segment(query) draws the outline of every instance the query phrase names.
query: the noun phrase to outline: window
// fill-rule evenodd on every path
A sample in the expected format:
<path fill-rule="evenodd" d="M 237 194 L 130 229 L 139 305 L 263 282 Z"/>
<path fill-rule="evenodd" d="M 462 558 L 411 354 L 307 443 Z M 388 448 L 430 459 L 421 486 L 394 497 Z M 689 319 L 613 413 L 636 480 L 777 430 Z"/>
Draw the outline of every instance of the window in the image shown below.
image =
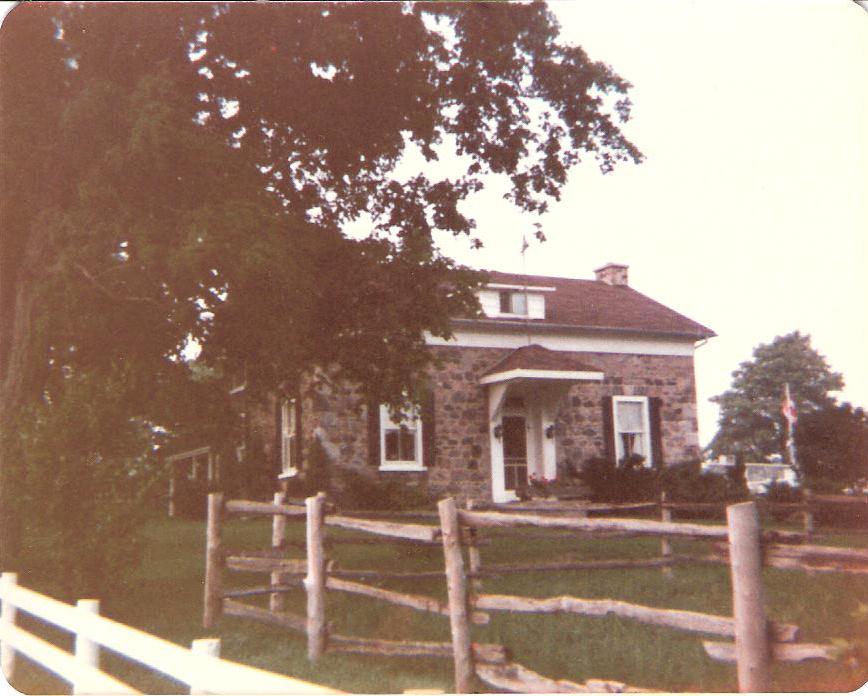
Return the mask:
<path fill-rule="evenodd" d="M 294 399 L 287 399 L 282 402 L 281 411 L 281 477 L 291 477 L 297 475 L 297 434 L 296 403 Z"/>
<path fill-rule="evenodd" d="M 637 397 L 615 396 L 613 400 L 616 458 L 619 463 L 625 458 L 635 455 L 643 457 L 645 466 L 652 466 L 652 456 L 650 444 L 649 410 L 647 397 Z"/>
<path fill-rule="evenodd" d="M 398 422 L 393 421 L 386 405 L 380 405 L 380 449 L 381 457 L 380 470 L 405 471 L 424 470 L 422 453 L 423 449 L 422 436 L 422 422 L 416 408 L 411 409 L 412 415 L 404 418 Z"/>
<path fill-rule="evenodd" d="M 499 292 L 500 314 L 508 314 L 527 315 L 527 297 L 524 292 L 506 291 Z"/>

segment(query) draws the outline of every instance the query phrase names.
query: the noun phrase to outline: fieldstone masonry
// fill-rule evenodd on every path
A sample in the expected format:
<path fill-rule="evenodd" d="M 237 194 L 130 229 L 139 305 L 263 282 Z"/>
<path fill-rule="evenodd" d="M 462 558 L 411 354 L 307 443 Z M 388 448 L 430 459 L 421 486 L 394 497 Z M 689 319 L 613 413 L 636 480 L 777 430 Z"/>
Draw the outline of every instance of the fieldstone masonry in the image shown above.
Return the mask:
<path fill-rule="evenodd" d="M 448 493 L 462 499 L 491 500 L 491 478 L 487 387 L 479 384 L 479 376 L 506 356 L 512 349 L 452 347 L 443 346 L 431 348 L 443 366 L 432 372 L 436 433 L 436 454 L 434 463 L 426 462 L 426 473 L 382 472 L 368 463 L 367 414 L 362 394 L 353 385 L 337 383 L 320 389 L 315 396 L 305 398 L 302 407 L 302 441 L 304 445 L 304 460 L 314 437 L 320 441 L 334 466 L 362 469 L 380 477 L 399 477 L 410 486 L 426 486 L 434 494 Z M 699 457 L 693 357 L 592 353 L 573 353 L 575 357 L 601 370 L 605 376 L 604 382 L 585 382 L 572 386 L 561 404 L 556 424 L 556 443 L 558 466 L 580 465 L 589 458 L 604 454 L 601 399 L 606 395 L 637 395 L 661 398 L 663 452 L 666 465 Z"/>

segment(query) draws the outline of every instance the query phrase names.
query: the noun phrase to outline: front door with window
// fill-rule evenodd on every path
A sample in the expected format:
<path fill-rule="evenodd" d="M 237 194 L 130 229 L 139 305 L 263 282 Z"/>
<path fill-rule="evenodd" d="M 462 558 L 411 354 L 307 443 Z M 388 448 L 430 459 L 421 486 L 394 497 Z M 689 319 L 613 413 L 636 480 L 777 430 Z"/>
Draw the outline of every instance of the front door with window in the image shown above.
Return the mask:
<path fill-rule="evenodd" d="M 527 456 L 527 429 L 525 415 L 507 415 L 502 418 L 502 433 L 504 472 L 504 489 L 513 492 L 526 487 L 528 463 Z"/>

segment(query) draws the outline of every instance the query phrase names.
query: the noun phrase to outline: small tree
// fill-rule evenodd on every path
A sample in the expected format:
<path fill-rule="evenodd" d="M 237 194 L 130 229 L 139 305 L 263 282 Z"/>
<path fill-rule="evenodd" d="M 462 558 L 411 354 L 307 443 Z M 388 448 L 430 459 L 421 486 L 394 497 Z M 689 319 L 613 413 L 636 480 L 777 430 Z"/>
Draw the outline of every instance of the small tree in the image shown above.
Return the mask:
<path fill-rule="evenodd" d="M 781 411 L 784 385 L 788 384 L 800 418 L 816 411 L 834 406 L 834 399 L 828 393 L 843 388 L 842 374 L 832 372 L 825 358 L 810 346 L 810 336 L 796 332 L 776 337 L 771 343 L 759 345 L 753 352 L 753 359 L 742 363 L 733 374 L 732 388 L 710 400 L 720 405 L 719 429 L 709 447 L 711 455 L 731 454 L 749 459 L 763 460 L 774 454 L 784 451 L 787 437 L 786 423 Z"/>
<path fill-rule="evenodd" d="M 868 416 L 862 408 L 854 408 L 848 403 L 839 406 L 824 408 L 806 415 L 800 419 L 795 434 L 799 463 L 807 482 L 816 490 L 828 489 L 834 491 L 847 487 L 860 487 L 868 484 Z"/>

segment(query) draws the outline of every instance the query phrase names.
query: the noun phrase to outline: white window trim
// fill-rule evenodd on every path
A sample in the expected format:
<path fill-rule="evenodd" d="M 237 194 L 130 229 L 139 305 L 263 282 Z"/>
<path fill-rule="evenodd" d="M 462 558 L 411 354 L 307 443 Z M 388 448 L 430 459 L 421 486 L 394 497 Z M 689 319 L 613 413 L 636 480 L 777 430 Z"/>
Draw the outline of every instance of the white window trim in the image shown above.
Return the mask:
<path fill-rule="evenodd" d="M 516 284 L 494 283 L 488 283 L 485 287 L 489 289 L 500 290 L 510 290 L 534 292 L 552 292 L 556 291 L 556 287 L 546 286 L 528 286 Z"/>
<path fill-rule="evenodd" d="M 294 446 L 297 442 L 297 435 L 298 425 L 295 421 L 295 399 L 283 399 L 281 406 L 281 471 L 277 479 L 283 479 L 292 478 L 298 475 L 298 470 L 297 463 L 292 461 L 294 453 Z M 288 453 L 290 466 L 286 466 Z M 287 442 L 289 441 L 289 451 L 287 452 Z"/>
<path fill-rule="evenodd" d="M 420 415 L 416 415 L 412 419 L 415 430 L 414 444 L 416 456 L 416 460 L 386 461 L 385 437 L 387 429 L 398 429 L 402 423 L 395 423 L 391 418 L 388 407 L 380 404 L 379 422 L 380 454 L 380 471 L 401 472 L 423 472 L 427 470 L 424 464 L 423 443 L 423 437 L 422 433 L 423 425 Z M 401 422 L 407 423 L 408 418 Z"/>
<path fill-rule="evenodd" d="M 613 396 L 612 401 L 613 435 L 615 442 L 615 446 L 616 462 L 620 462 L 624 456 L 620 433 L 618 426 L 618 413 L 617 411 L 619 403 L 642 403 L 643 434 L 645 435 L 645 440 L 647 452 L 645 453 L 644 467 L 649 468 L 653 467 L 653 449 L 651 438 L 649 401 L 648 396 Z"/>

